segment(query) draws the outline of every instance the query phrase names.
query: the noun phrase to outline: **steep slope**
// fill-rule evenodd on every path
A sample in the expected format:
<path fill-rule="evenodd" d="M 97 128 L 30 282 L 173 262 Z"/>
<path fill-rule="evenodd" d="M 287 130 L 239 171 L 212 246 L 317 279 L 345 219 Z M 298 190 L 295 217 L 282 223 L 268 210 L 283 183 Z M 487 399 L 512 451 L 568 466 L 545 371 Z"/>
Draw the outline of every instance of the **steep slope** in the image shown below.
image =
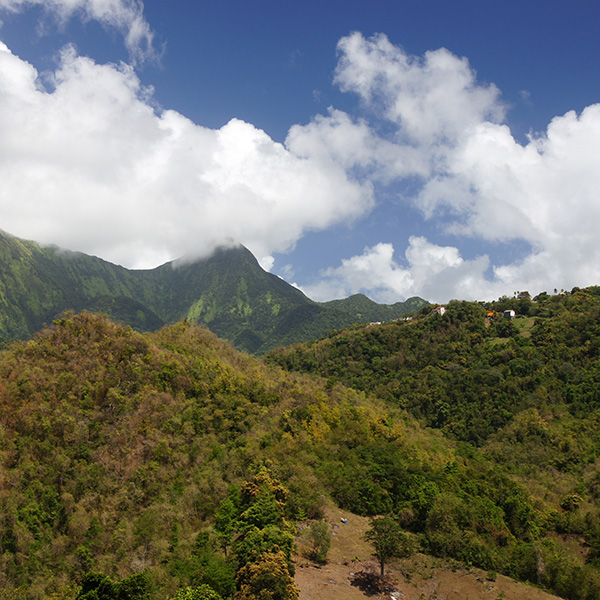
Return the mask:
<path fill-rule="evenodd" d="M 154 330 L 166 323 L 186 319 L 207 324 L 213 331 L 245 350 L 261 353 L 278 345 L 316 338 L 335 328 L 345 327 L 355 322 L 365 322 L 374 318 L 395 317 L 415 309 L 415 300 L 390 307 L 377 305 L 365 299 L 369 305 L 369 311 L 358 312 L 353 300 L 322 304 L 311 301 L 301 292 L 278 277 L 264 271 L 249 251 L 242 247 L 220 249 L 208 258 L 187 263 L 180 260 L 151 270 L 129 270 L 81 253 L 67 252 L 54 248 L 43 248 L 33 242 L 25 241 L 0 232 L 0 340 L 28 338 L 61 311 L 86 309 L 100 311 L 141 331 Z"/>
<path fill-rule="evenodd" d="M 0 340 L 28 338 L 45 323 L 49 323 L 56 314 L 66 309 L 79 310 L 86 307 L 93 309 L 107 309 L 108 313 L 137 327 L 151 329 L 161 326 L 164 322 L 153 311 L 136 300 L 131 289 L 130 273 L 125 269 L 97 258 L 78 253 L 62 251 L 57 248 L 43 248 L 35 243 L 16 238 L 0 231 Z"/>
<path fill-rule="evenodd" d="M 377 326 L 359 326 L 333 334 L 322 340 L 279 349 L 267 355 L 268 361 L 289 369 L 337 379 L 344 384 L 379 396 L 408 410 L 431 426 L 442 429 L 448 436 L 479 445 L 523 410 L 563 401 L 575 412 L 583 413 L 600 406 L 600 287 L 593 287 L 553 296 L 541 294 L 534 303 L 528 296 L 487 303 L 450 301 L 443 316 L 426 306 L 414 319 Z M 504 318 L 502 313 L 510 308 L 516 312 L 517 319 Z"/>
<path fill-rule="evenodd" d="M 577 552 L 582 562 L 567 561 L 562 569 L 582 568 L 584 562 L 596 570 L 600 565 L 600 440 L 598 433 L 600 414 L 600 286 L 553 295 L 541 294 L 532 301 L 526 292 L 488 304 L 452 301 L 443 315 L 427 307 L 411 320 L 377 326 L 355 327 L 315 342 L 279 349 L 268 354 L 266 360 L 292 371 L 315 374 L 332 382 L 337 381 L 384 399 L 389 405 L 404 408 L 423 423 L 440 430 L 448 438 L 479 447 L 482 454 L 526 486 L 536 498 L 546 520 L 539 531 L 554 530 L 546 539 L 530 529 L 527 535 L 532 547 L 551 549 L 554 553 L 569 546 Z M 568 598 L 596 597 L 579 587 L 576 591 L 557 574 L 535 572 L 533 556 L 529 574 L 520 576 L 542 583 Z M 461 502 L 453 493 L 446 497 L 448 511 Z M 515 310 L 516 318 L 504 318 L 504 310 Z M 444 519 L 438 523 L 443 530 L 449 523 Z M 529 519 L 524 511 L 517 519 Z"/>

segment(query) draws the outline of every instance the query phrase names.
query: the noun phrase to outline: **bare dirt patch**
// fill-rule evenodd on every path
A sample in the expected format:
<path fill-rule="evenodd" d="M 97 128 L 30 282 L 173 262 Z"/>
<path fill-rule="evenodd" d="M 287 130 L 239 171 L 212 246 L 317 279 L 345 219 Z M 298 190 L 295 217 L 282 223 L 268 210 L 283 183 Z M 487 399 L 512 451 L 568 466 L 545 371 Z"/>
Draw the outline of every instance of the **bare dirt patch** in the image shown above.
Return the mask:
<path fill-rule="evenodd" d="M 318 565 L 303 556 L 307 548 L 306 527 L 300 530 L 297 540 L 296 573 L 295 580 L 300 589 L 300 600 L 364 600 L 368 598 L 383 600 L 556 600 L 558 597 L 500 575 L 491 580 L 484 570 L 468 568 L 452 560 L 444 560 L 420 554 L 410 559 L 401 560 L 391 563 L 386 569 L 388 585 L 384 591 L 363 590 L 355 583 L 362 579 L 369 581 L 362 573 L 378 574 L 378 565 L 371 555 L 371 546 L 361 538 L 369 527 L 369 520 L 331 507 L 326 510 L 326 518 L 332 529 L 332 542 L 327 564 Z"/>

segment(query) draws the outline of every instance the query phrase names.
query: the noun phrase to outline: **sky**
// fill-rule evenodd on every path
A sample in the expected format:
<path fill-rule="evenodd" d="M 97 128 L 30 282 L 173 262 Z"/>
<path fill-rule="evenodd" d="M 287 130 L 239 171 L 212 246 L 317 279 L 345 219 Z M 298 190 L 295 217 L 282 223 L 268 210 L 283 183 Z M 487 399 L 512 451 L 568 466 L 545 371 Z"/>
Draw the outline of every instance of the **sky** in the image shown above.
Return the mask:
<path fill-rule="evenodd" d="M 380 0 L 260 1 L 69 0 L 0 0 L 0 229 L 16 236 L 91 254 L 128 268 L 151 268 L 172 260 L 192 260 L 209 255 L 216 246 L 244 243 L 264 267 L 320 302 L 361 292 L 378 302 L 393 303 L 416 295 L 433 302 L 492 299 L 526 290 L 533 294 L 600 284 L 600 20 L 596 1 Z"/>

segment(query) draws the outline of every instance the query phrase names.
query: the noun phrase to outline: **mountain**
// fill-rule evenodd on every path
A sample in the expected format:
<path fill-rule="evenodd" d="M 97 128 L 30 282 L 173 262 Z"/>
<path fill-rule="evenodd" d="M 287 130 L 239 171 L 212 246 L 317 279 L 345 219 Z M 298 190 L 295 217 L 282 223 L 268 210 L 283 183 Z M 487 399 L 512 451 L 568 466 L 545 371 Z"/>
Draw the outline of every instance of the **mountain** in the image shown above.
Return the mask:
<path fill-rule="evenodd" d="M 393 515 L 414 548 L 438 558 L 435 563 L 466 575 L 472 565 L 486 570 L 486 594 L 500 573 L 555 591 L 560 597 L 594 600 L 600 597 L 599 407 L 592 384 L 598 359 L 598 296 L 575 293 L 571 309 L 552 301 L 542 303 L 539 324 L 521 323 L 513 331 L 494 322 L 487 328 L 477 305 L 451 305 L 443 317 L 420 315 L 408 323 L 366 327 L 362 333 L 415 330 L 405 338 L 404 351 L 413 364 L 413 382 L 420 393 L 425 381 L 440 386 L 451 376 L 474 414 L 487 412 L 487 396 L 500 381 L 502 391 L 530 386 L 526 404 L 505 402 L 506 425 L 498 427 L 479 448 L 457 439 L 451 427 L 426 427 L 409 414 L 400 397 L 387 399 L 342 385 L 333 379 L 287 372 L 256 357 L 239 352 L 204 328 L 183 321 L 144 335 L 90 312 L 62 316 L 32 339 L 0 351 L 0 600 L 81 600 L 85 598 L 172 599 L 179 587 L 208 585 L 224 598 L 231 598 L 242 559 L 250 550 L 289 541 L 279 530 L 248 525 L 281 516 L 283 497 L 287 522 L 300 522 L 305 535 L 313 521 L 326 518 L 333 503 L 352 524 L 355 515 Z M 333 335 L 315 346 L 331 342 L 339 354 L 312 355 L 317 368 L 326 375 L 325 363 L 333 360 L 338 379 L 355 370 L 358 353 L 374 357 L 368 375 L 399 358 L 385 334 L 361 340 L 359 327 L 336 335 L 347 337 L 354 356 L 351 360 Z M 416 564 L 397 572 L 401 589 L 409 577 L 429 591 L 433 571 Z M 276 502 L 248 483 L 266 468 L 278 482 Z M 353 553 L 348 547 L 347 572 L 357 573 L 370 557 L 359 543 Z M 518 352 L 537 347 L 549 364 L 524 363 Z M 242 512 L 244 496 L 255 495 L 262 503 Z M 339 518 L 329 523 L 333 533 L 346 526 Z M 492 354 L 489 368 L 475 359 Z M 441 400 L 434 386 L 430 403 Z M 485 388 L 470 388 L 487 379 Z M 117 585 L 118 595 L 105 592 Z"/>
<path fill-rule="evenodd" d="M 192 262 L 176 261 L 151 270 L 130 270 L 81 253 L 64 251 L 55 247 L 45 247 L 0 232 L 0 341 L 28 338 L 62 311 L 85 309 L 102 312 L 140 331 L 155 330 L 164 324 L 184 319 L 205 324 L 218 335 L 233 342 L 237 347 L 255 353 L 262 353 L 278 345 L 317 338 L 332 329 L 345 327 L 355 322 L 379 321 L 397 318 L 428 303 L 417 298 L 390 306 L 377 304 L 362 296 L 326 303 L 313 302 L 300 291 L 278 277 L 263 270 L 250 252 L 242 246 L 218 249 L 208 258 Z"/>
<path fill-rule="evenodd" d="M 332 385 L 342 384 L 383 400 L 387 405 L 406 411 L 423 425 L 434 429 L 466 450 L 492 461 L 497 472 L 509 473 L 512 481 L 522 483 L 532 495 L 541 520 L 521 508 L 508 517 L 516 497 L 507 487 L 502 514 L 514 523 L 537 523 L 525 536 L 529 539 L 530 567 L 520 574 L 531 582 L 543 585 L 565 598 L 600 598 L 600 587 L 589 593 L 559 579 L 573 569 L 593 569 L 596 581 L 600 582 L 600 392 L 600 285 L 552 295 L 543 293 L 532 299 L 527 292 L 486 303 L 451 301 L 442 312 L 427 306 L 410 320 L 373 326 L 357 326 L 316 341 L 273 350 L 264 357 L 268 364 L 278 365 L 291 372 L 320 376 Z M 444 494 L 445 509 L 434 520 L 430 511 L 425 521 L 448 533 L 457 516 L 456 509 L 468 497 L 458 490 Z M 432 535 L 429 548 L 437 553 L 449 553 L 473 534 L 471 516 L 461 513 L 465 519 L 455 530 L 455 542 L 441 543 Z M 559 555 L 571 543 L 581 559 L 564 561 L 554 576 L 542 556 L 544 548 Z M 502 538 L 492 510 L 477 536 Z M 474 565 L 497 551 L 471 547 Z M 487 493 L 483 487 L 475 493 L 473 508 Z M 424 488 L 421 499 L 428 505 Z M 490 473 L 489 486 L 496 486 Z"/>
<path fill-rule="evenodd" d="M 415 312 L 427 305 L 421 298 L 415 297 L 409 298 L 404 302 L 400 302 L 390 305 L 384 305 L 376 303 L 362 294 L 356 294 L 344 299 L 334 300 L 323 303 L 323 306 L 348 313 L 354 317 L 354 323 L 367 323 L 374 322 L 393 321 L 408 314 Z"/>

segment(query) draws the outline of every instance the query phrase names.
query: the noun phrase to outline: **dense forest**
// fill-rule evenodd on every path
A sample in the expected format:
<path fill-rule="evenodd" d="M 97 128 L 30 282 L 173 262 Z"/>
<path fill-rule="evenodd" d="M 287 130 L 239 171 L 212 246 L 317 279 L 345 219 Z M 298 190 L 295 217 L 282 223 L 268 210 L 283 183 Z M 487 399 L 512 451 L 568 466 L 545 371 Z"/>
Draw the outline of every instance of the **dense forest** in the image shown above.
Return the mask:
<path fill-rule="evenodd" d="M 445 477 L 428 480 L 430 498 L 421 514 L 405 489 L 393 495 L 391 510 L 404 516 L 409 503 L 406 527 L 425 535 L 427 548 L 435 553 L 454 555 L 543 585 L 568 598 L 600 598 L 598 570 L 600 563 L 600 432 L 600 286 L 532 297 L 525 291 L 490 303 L 450 302 L 442 312 L 427 306 L 411 318 L 375 327 L 357 327 L 332 334 L 320 341 L 278 349 L 267 356 L 267 361 L 293 371 L 320 375 L 330 384 L 338 382 L 384 400 L 387 406 L 404 409 L 424 426 L 436 429 L 470 459 L 447 481 L 455 465 L 447 465 Z M 545 553 L 551 550 L 555 558 L 568 541 L 585 560 L 565 559 L 558 567 Z M 473 472 L 475 465 L 493 465 L 483 489 L 478 489 Z M 528 543 L 510 556 L 511 536 Z M 442 511 L 443 518 L 431 511 L 435 507 Z M 530 503 L 521 503 L 525 491 Z M 447 538 L 441 533 L 454 532 Z"/>
<path fill-rule="evenodd" d="M 263 360 L 239 352 L 202 327 L 184 321 L 144 335 L 93 313 L 65 314 L 29 341 L 16 343 L 0 353 L 0 599 L 207 598 L 250 600 L 267 576 L 277 599 L 298 596 L 292 581 L 294 522 L 320 518 L 327 501 L 362 515 L 390 515 L 422 552 L 448 557 L 544 587 L 566 598 L 596 600 L 600 595 L 600 447 L 598 394 L 600 339 L 600 287 L 529 298 L 527 292 L 486 304 L 451 301 L 444 312 L 425 307 L 409 319 L 333 332 L 323 339 L 273 351 Z M 515 310 L 516 318 L 503 317 L 506 310 Z"/>

